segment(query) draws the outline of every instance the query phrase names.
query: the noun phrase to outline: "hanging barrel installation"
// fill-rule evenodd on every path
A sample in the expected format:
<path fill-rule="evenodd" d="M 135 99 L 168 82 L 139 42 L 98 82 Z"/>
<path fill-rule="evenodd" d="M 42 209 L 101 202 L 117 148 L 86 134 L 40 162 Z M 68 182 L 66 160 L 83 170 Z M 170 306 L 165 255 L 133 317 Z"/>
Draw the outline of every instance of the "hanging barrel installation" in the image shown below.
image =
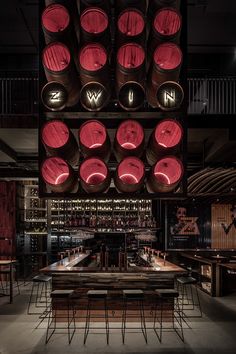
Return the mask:
<path fill-rule="evenodd" d="M 79 152 L 78 145 L 75 138 L 73 134 L 67 126 L 66 124 L 61 121 L 57 120 L 53 120 L 45 123 L 42 129 L 41 134 L 41 138 L 45 148 L 48 153 L 53 156 L 58 156 L 64 159 L 74 166 L 78 165 L 79 157 Z"/>
<path fill-rule="evenodd" d="M 77 192 L 78 188 L 78 180 L 76 177 L 76 175 L 70 165 L 64 160 L 58 157 L 49 157 L 43 161 L 41 168 L 41 173 L 43 180 L 46 184 L 51 190 L 52 192 L 59 193 L 71 192 L 73 193 Z"/>
<path fill-rule="evenodd" d="M 105 127 L 102 123 L 96 120 L 91 120 L 82 124 L 79 131 L 79 141 L 82 154 L 86 157 L 97 156 L 108 162 L 110 155 L 110 140 Z"/>
<path fill-rule="evenodd" d="M 126 158 L 122 160 L 119 164 L 117 168 L 115 177 L 114 181 L 116 187 L 119 192 L 128 193 L 136 192 L 142 188 L 144 182 L 145 174 L 145 167 L 142 161 L 139 159 L 135 157 L 126 157 Z"/>
<path fill-rule="evenodd" d="M 153 167 L 148 178 L 146 186 L 149 193 L 165 193 L 172 192 L 177 186 L 180 182 L 183 176 L 183 165 L 181 161 L 177 158 L 173 156 L 167 156 L 157 162 Z"/>
<path fill-rule="evenodd" d="M 108 189 L 110 185 L 111 180 L 109 171 L 107 166 L 104 161 L 96 157 L 92 157 L 84 160 L 81 164 L 79 168 L 79 176 L 81 185 L 84 190 L 88 193 L 97 193 L 106 192 Z"/>
<path fill-rule="evenodd" d="M 154 165 L 157 161 L 165 155 L 173 154 L 177 152 L 181 142 L 183 138 L 183 129 L 180 123 L 175 120 L 171 119 L 166 119 L 159 122 L 151 135 L 149 141 L 146 151 L 146 156 L 147 160 L 150 165 Z"/>
<path fill-rule="evenodd" d="M 141 157 L 143 152 L 145 141 L 144 131 L 142 126 L 137 121 L 133 120 L 126 120 L 120 124 L 116 132 L 114 143 L 114 153 L 118 161 L 121 161 L 124 157 L 131 156 Z"/>

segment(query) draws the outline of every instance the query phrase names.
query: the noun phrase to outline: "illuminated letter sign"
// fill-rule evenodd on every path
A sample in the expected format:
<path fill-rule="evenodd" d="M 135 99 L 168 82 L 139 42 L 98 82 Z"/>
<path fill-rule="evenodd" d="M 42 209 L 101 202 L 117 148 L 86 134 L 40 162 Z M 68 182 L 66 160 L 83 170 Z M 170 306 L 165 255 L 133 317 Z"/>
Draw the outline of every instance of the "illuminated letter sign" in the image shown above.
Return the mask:
<path fill-rule="evenodd" d="M 61 84 L 57 82 L 50 82 L 44 86 L 41 93 L 42 102 L 46 108 L 52 111 L 59 111 L 65 108 L 68 96 L 67 92 L 64 86 Z"/>
<path fill-rule="evenodd" d="M 81 103 L 84 108 L 90 111 L 98 111 L 102 109 L 107 103 L 109 99 L 109 96 L 107 91 L 105 87 L 101 84 L 97 82 L 90 82 L 82 87 L 81 91 L 80 96 Z"/>
<path fill-rule="evenodd" d="M 177 83 L 175 82 L 166 82 L 161 85 L 160 86 L 157 91 L 157 99 L 159 107 L 164 110 L 174 110 L 179 109 L 183 101 L 184 95 L 182 87 Z"/>

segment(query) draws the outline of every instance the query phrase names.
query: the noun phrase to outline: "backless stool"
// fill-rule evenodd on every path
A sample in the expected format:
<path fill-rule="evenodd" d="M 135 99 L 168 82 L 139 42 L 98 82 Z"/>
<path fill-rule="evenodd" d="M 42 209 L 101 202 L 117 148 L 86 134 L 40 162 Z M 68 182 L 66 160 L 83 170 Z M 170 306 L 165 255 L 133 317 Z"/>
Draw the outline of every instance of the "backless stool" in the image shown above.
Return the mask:
<path fill-rule="evenodd" d="M 49 296 L 51 289 L 51 277 L 46 275 L 41 274 L 36 276 L 32 279 L 32 285 L 30 297 L 28 305 L 27 313 L 31 315 L 32 314 L 37 314 L 41 315 L 43 313 L 38 311 L 37 312 L 36 308 L 44 308 L 46 313 L 50 304 L 50 294 Z"/>
<path fill-rule="evenodd" d="M 176 278 L 177 287 L 177 291 L 180 293 L 181 305 L 182 312 L 184 317 L 188 318 L 195 317 L 202 317 L 202 312 L 201 305 L 198 292 L 197 284 L 197 280 L 194 278 L 190 276 L 181 276 L 183 277 Z M 190 313 L 191 312 L 186 313 L 186 311 L 193 311 L 197 308 L 198 314 Z M 194 291 L 195 293 L 195 297 L 194 295 Z"/>
<path fill-rule="evenodd" d="M 157 296 L 156 306 L 154 312 L 154 323 L 153 327 L 156 334 L 160 342 L 162 342 L 162 338 L 163 330 L 174 330 L 184 343 L 184 338 L 182 322 L 182 318 L 181 311 L 178 300 L 179 294 L 175 289 L 156 289 L 155 292 Z M 164 327 L 162 323 L 172 322 L 172 327 Z M 155 327 L 157 322 L 159 323 L 159 328 Z M 168 305 L 165 312 L 164 305 Z M 158 309 L 159 304 L 159 317 L 157 313 Z M 175 323 L 178 324 L 178 327 L 175 326 Z"/>
<path fill-rule="evenodd" d="M 75 310 L 73 301 L 72 296 L 74 294 L 74 290 L 55 290 L 51 292 L 52 303 L 51 304 L 51 308 L 48 315 L 48 323 L 45 343 L 47 344 L 52 336 L 56 330 L 65 329 L 67 330 L 68 339 L 68 343 L 70 344 L 74 335 L 76 329 L 75 318 L 76 311 Z M 60 319 L 66 320 L 60 322 L 66 323 L 66 326 L 61 327 L 57 326 Z M 58 310 L 63 311 L 65 306 L 66 315 L 58 314 Z"/>
<path fill-rule="evenodd" d="M 87 293 L 87 305 L 86 318 L 84 336 L 84 344 L 86 344 L 86 342 L 90 329 L 90 325 L 91 319 L 99 318 L 102 316 L 91 315 L 91 309 L 94 304 L 100 302 L 103 300 L 104 311 L 105 325 L 106 336 L 107 344 L 109 344 L 109 325 L 108 308 L 107 304 L 108 292 L 107 290 L 89 290 Z"/>
<path fill-rule="evenodd" d="M 141 324 L 141 330 L 142 330 L 145 341 L 147 344 L 147 335 L 145 318 L 144 307 L 144 293 L 142 290 L 139 289 L 135 290 L 123 290 L 123 300 L 122 321 L 122 335 L 123 345 L 125 341 L 125 336 L 127 327 L 126 326 L 127 318 L 136 317 L 138 316 L 136 315 L 127 314 L 128 311 L 127 306 L 129 303 L 133 304 L 137 303 L 138 306 L 139 316 Z"/>

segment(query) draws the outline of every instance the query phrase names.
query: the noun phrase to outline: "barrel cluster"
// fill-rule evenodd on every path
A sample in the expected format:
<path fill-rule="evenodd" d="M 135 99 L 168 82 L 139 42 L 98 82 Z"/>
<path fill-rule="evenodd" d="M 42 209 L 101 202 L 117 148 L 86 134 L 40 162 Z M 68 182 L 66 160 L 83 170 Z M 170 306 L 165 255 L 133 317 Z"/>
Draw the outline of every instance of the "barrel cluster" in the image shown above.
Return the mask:
<path fill-rule="evenodd" d="M 41 165 L 41 176 L 48 187 L 54 192 L 78 192 L 79 185 L 86 193 L 104 193 L 112 186 L 112 179 L 118 192 L 127 193 L 137 192 L 145 187 L 149 193 L 158 192 L 164 193 L 172 191 L 181 180 L 183 173 L 183 167 L 181 161 L 178 157 L 179 149 L 183 139 L 183 128 L 175 119 L 164 119 L 158 123 L 149 138 L 145 142 L 145 133 L 143 128 L 137 120 L 123 120 L 115 132 L 113 144 L 106 128 L 102 123 L 96 120 L 90 120 L 81 125 L 77 135 L 78 141 L 65 123 L 59 120 L 50 120 L 43 125 L 41 132 L 41 139 L 48 156 Z M 115 172 L 108 164 L 112 154 L 117 162 Z M 147 161 L 151 168 L 146 168 L 144 161 Z"/>
<path fill-rule="evenodd" d="M 45 106 L 52 110 L 61 110 L 67 107 L 72 107 L 80 103 L 87 111 L 98 111 L 102 109 L 110 102 L 117 101 L 120 107 L 127 111 L 134 111 L 146 106 L 146 104 L 153 108 L 167 109 L 161 102 L 159 91 L 163 83 L 178 82 L 182 63 L 182 52 L 179 45 L 182 22 L 180 11 L 180 0 L 121 0 L 117 1 L 103 0 L 45 0 L 46 6 L 42 13 L 41 20 L 46 44 L 42 54 L 42 61 L 47 81 L 56 85 L 62 85 L 61 91 L 65 91 L 62 99 L 50 96 L 54 107 L 44 98 L 49 89 L 47 85 L 42 90 L 42 99 Z"/>
<path fill-rule="evenodd" d="M 41 18 L 43 34 L 41 96 L 42 118 L 40 122 L 40 177 L 46 194 L 59 193 L 59 197 L 64 193 L 87 193 L 91 194 L 111 192 L 128 193 L 142 192 L 151 194 L 175 192 L 183 178 L 184 130 L 182 123 L 184 119 L 183 91 L 180 84 L 183 80 L 182 25 L 182 17 L 180 13 L 180 0 L 45 0 L 45 5 L 42 9 Z M 108 104 L 112 111 L 119 109 L 120 124 L 111 116 L 111 120 L 108 111 L 95 113 L 81 112 L 85 110 L 95 112 L 103 110 Z M 153 114 L 150 131 L 147 112 Z M 72 119 L 78 119 L 78 124 L 71 123 Z M 93 118 L 107 118 L 102 122 Z M 82 115 L 89 118 L 80 122 Z M 121 110 L 130 112 L 139 110 L 139 113 L 128 113 Z M 74 127 L 80 128 L 76 133 Z"/>

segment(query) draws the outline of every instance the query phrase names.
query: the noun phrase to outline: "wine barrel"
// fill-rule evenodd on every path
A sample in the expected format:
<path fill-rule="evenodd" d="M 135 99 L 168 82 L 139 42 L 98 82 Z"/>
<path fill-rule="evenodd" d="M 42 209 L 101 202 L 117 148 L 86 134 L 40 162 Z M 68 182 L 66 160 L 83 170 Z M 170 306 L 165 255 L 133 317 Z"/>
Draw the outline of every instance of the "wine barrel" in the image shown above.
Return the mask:
<path fill-rule="evenodd" d="M 74 172 L 70 165 L 64 160 L 58 157 L 49 157 L 43 161 L 41 168 L 41 175 L 43 180 L 52 192 L 58 193 L 73 192 L 77 192 L 78 188 L 78 181 Z"/>
<path fill-rule="evenodd" d="M 84 11 L 86 9 L 90 7 L 97 7 L 104 10 L 109 16 L 111 10 L 110 7 L 110 0 L 77 0 L 77 5 L 79 12 L 80 13 Z"/>
<path fill-rule="evenodd" d="M 94 8 L 88 8 L 83 11 L 80 17 L 81 33 L 81 40 L 83 44 L 87 44 L 91 42 L 100 42 L 107 50 L 110 45 L 111 41 L 110 34 L 109 21 L 107 13 L 103 9 L 92 7 Z"/>
<path fill-rule="evenodd" d="M 82 124 L 79 131 L 79 141 L 82 154 L 86 157 L 97 156 L 108 162 L 110 155 L 111 151 L 110 146 L 110 140 L 105 127 L 102 123 L 96 120 L 90 120 Z"/>
<path fill-rule="evenodd" d="M 46 44 L 52 43 L 58 41 L 67 45 L 71 52 L 74 60 L 78 67 L 77 51 L 78 53 L 78 42 L 76 37 L 75 32 L 69 11 L 65 6 L 56 3 L 51 5 L 50 5 L 44 10 L 42 14 L 41 21 L 45 39 Z"/>
<path fill-rule="evenodd" d="M 117 55 L 116 75 L 116 79 L 118 90 L 120 89 L 122 85 L 129 81 L 133 81 L 143 85 L 146 76 L 145 69 L 145 52 L 143 48 L 138 44 L 133 42 L 125 44 L 119 48 Z"/>
<path fill-rule="evenodd" d="M 131 156 L 141 157 L 143 152 L 145 141 L 145 137 L 143 127 L 137 121 L 133 120 L 126 120 L 121 123 L 117 129 L 114 141 L 114 153 L 116 157 L 117 161 L 121 161 L 124 157 Z"/>
<path fill-rule="evenodd" d="M 66 106 L 68 98 L 68 93 L 64 86 L 62 84 L 55 81 L 52 81 L 48 83 L 42 88 L 41 95 L 41 99 L 44 106 L 48 109 L 52 111 L 59 111 L 63 110 Z"/>
<path fill-rule="evenodd" d="M 45 0 L 45 5 L 48 6 L 54 4 L 58 4 L 62 5 L 67 8 L 70 14 L 70 16 L 72 20 L 71 22 L 73 26 L 72 26 L 76 35 L 78 44 L 80 41 L 80 29 L 78 11 L 76 6 L 76 2 L 73 0 Z"/>
<path fill-rule="evenodd" d="M 82 105 L 86 110 L 91 111 L 99 111 L 106 106 L 109 101 L 110 95 L 110 89 L 108 92 L 107 88 L 98 82 L 90 82 L 86 84 L 81 88 L 80 97 L 80 101 Z"/>
<path fill-rule="evenodd" d="M 183 165 L 181 161 L 177 158 L 173 156 L 167 156 L 160 160 L 153 166 L 150 174 L 146 184 L 148 192 L 153 193 L 167 193 L 173 191 L 180 182 L 183 176 Z"/>
<path fill-rule="evenodd" d="M 182 18 L 180 13 L 176 9 L 170 8 L 161 8 L 156 14 L 154 18 L 150 34 L 148 46 L 148 56 L 150 61 L 157 46 L 164 42 L 170 42 L 179 43 L 180 36 L 182 23 Z"/>
<path fill-rule="evenodd" d="M 128 193 L 136 192 L 142 188 L 144 182 L 145 174 L 145 168 L 144 164 L 141 160 L 136 157 L 127 157 L 121 161 L 118 166 L 116 172 L 114 182 L 116 187 L 119 192 Z"/>
<path fill-rule="evenodd" d="M 150 16 L 153 17 L 156 13 L 159 10 L 164 7 L 170 7 L 175 8 L 179 10 L 180 8 L 181 0 L 153 0 L 149 1 L 149 11 L 148 11 Z"/>
<path fill-rule="evenodd" d="M 105 49 L 101 44 L 97 43 L 90 43 L 81 48 L 79 55 L 80 74 L 80 78 L 82 85 L 84 85 L 90 82 L 98 82 L 102 84 L 106 87 L 109 86 L 110 76 L 109 77 L 108 58 L 107 53 Z"/>
<path fill-rule="evenodd" d="M 117 25 L 117 36 L 116 43 L 118 47 L 128 42 L 134 42 L 138 43 L 144 47 L 145 45 L 146 32 L 145 25 L 145 21 L 144 16 L 142 12 L 132 8 L 128 8 L 122 12 L 121 13 L 118 18 Z"/>
<path fill-rule="evenodd" d="M 135 111 L 139 109 L 143 106 L 145 98 L 145 92 L 144 87 L 140 84 L 136 82 L 130 81 L 127 82 L 121 86 L 118 92 L 118 98 L 119 104 L 124 110 L 129 111 Z"/>
<path fill-rule="evenodd" d="M 183 137 L 183 129 L 180 123 L 173 119 L 166 119 L 158 123 L 156 127 L 152 133 L 149 140 L 148 146 L 146 150 L 146 154 L 147 160 L 150 165 L 153 165 L 160 159 L 165 155 L 173 154 L 177 152 Z"/>
<path fill-rule="evenodd" d="M 53 156 L 58 156 L 69 162 L 73 166 L 77 165 L 79 160 L 79 152 L 78 145 L 75 138 L 73 134 L 67 126 L 66 124 L 59 120 L 53 120 L 45 123 L 41 131 L 41 138 L 45 148 L 48 153 Z"/>
<path fill-rule="evenodd" d="M 92 157 L 84 160 L 81 164 L 79 168 L 79 176 L 81 185 L 84 190 L 88 193 L 97 193 L 106 192 L 108 189 L 110 185 L 111 179 L 109 171 L 107 166 L 104 161 L 96 157 Z"/>
<path fill-rule="evenodd" d="M 144 15 L 146 14 L 147 6 L 147 1 L 145 0 L 118 0 L 120 1 L 115 1 L 116 9 L 116 13 L 119 14 L 124 10 L 128 8 L 133 8 L 137 9 L 143 13 Z"/>
<path fill-rule="evenodd" d="M 70 52 L 66 45 L 62 43 L 58 42 L 54 42 L 49 44 L 44 48 L 42 56 L 42 60 L 46 77 L 48 82 L 55 81 L 59 82 L 67 89 L 68 95 L 67 106 L 72 106 L 78 103 L 79 99 L 79 82 L 75 67 L 71 58 Z"/>
<path fill-rule="evenodd" d="M 153 58 L 153 62 L 149 71 L 148 77 L 147 92 L 147 98 L 150 105 L 157 108 L 157 100 L 156 96 L 158 87 L 163 83 L 167 81 L 178 81 L 180 73 L 182 61 L 182 52 L 179 46 L 173 43 L 169 42 L 165 42 L 157 47 L 154 53 Z"/>
<path fill-rule="evenodd" d="M 53 42 L 58 41 L 62 42 L 66 44 L 70 43 L 71 30 L 70 21 L 70 16 L 69 12 L 65 6 L 58 4 L 52 4 L 45 8 L 42 14 L 41 21 L 45 39 L 46 44 Z"/>

